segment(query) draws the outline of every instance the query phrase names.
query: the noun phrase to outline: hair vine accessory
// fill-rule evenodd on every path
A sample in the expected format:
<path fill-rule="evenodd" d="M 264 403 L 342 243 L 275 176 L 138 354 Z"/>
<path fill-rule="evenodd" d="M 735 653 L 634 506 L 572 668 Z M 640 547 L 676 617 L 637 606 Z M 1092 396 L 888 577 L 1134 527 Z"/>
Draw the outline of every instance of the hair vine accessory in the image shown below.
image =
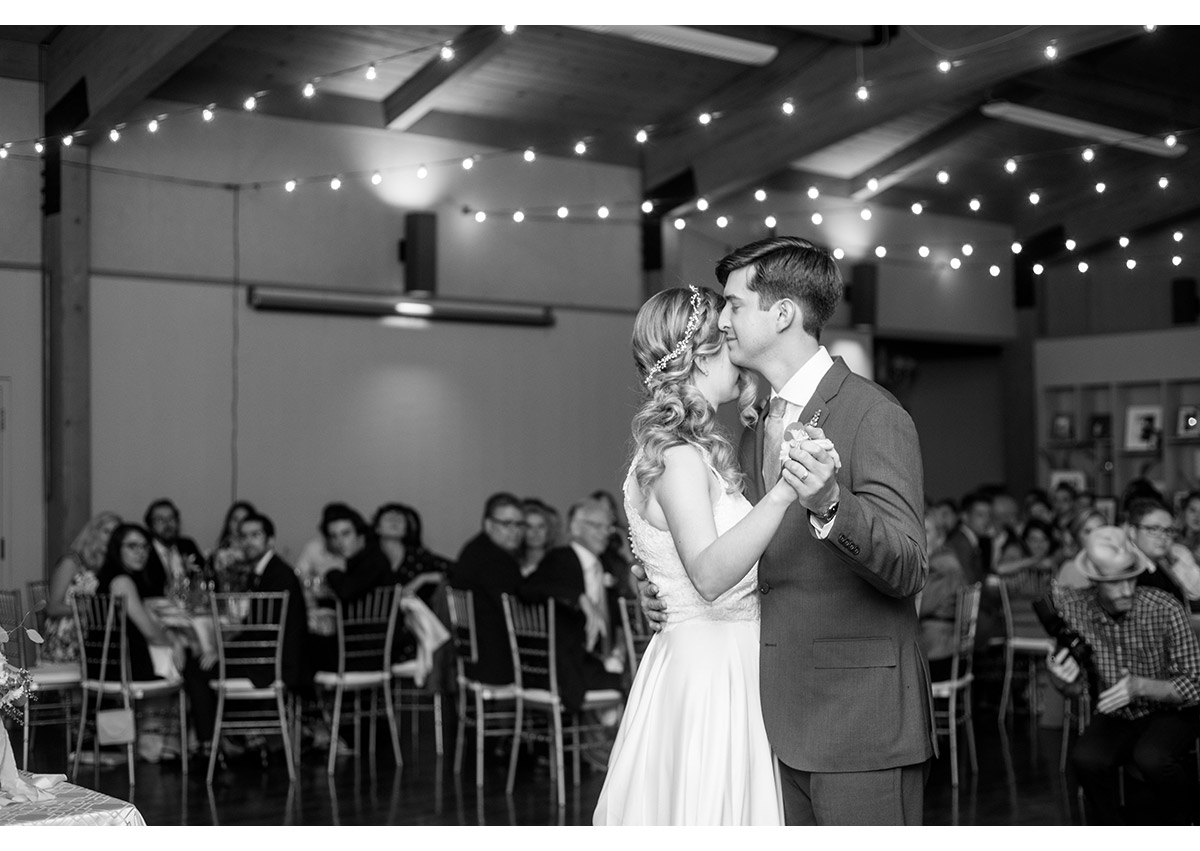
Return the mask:
<path fill-rule="evenodd" d="M 702 308 L 702 297 L 698 288 L 694 285 L 689 285 L 692 294 L 690 299 L 691 311 L 687 322 L 684 336 L 672 351 L 660 359 L 650 368 L 643 383 L 648 386 L 656 373 L 663 371 L 666 365 L 680 355 L 688 346 L 700 323 L 700 312 Z"/>

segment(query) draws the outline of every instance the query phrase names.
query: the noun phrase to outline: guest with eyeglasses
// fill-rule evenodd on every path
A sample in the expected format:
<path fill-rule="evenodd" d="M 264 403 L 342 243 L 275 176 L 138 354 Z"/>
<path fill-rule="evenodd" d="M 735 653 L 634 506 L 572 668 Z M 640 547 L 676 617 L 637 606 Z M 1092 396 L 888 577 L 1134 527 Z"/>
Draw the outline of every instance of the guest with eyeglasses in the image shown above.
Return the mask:
<path fill-rule="evenodd" d="M 525 511 L 519 498 L 508 492 L 499 492 L 489 497 L 485 503 L 482 521 L 482 530 L 465 544 L 450 572 L 448 580 L 452 588 L 473 591 L 476 639 L 478 646 L 478 663 L 467 667 L 467 675 L 489 684 L 505 684 L 513 682 L 513 669 L 501 599 L 502 593 L 516 594 L 523 580 L 518 558 L 526 529 Z"/>
<path fill-rule="evenodd" d="M 1188 611 L 1200 614 L 1200 568 L 1186 548 L 1174 543 L 1176 532 L 1172 513 L 1163 503 L 1152 499 L 1137 499 L 1130 503 L 1126 518 L 1126 532 L 1135 549 L 1145 559 L 1147 570 L 1139 578 L 1139 584 L 1161 588 L 1176 597 Z"/>

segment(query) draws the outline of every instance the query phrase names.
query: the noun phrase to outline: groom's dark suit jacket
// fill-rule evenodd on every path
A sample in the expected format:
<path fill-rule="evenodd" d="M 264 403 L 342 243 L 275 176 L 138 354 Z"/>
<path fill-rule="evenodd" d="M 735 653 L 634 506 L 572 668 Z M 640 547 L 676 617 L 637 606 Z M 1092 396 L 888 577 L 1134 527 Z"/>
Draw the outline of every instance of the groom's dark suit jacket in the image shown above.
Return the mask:
<path fill-rule="evenodd" d="M 792 768 L 814 772 L 871 771 L 921 763 L 936 753 L 927 663 L 918 643 L 918 618 L 913 599 L 924 585 L 928 573 L 923 522 L 923 470 L 917 435 L 911 418 L 888 392 L 851 372 L 841 357 L 835 359 L 799 419 L 807 425 L 815 418 L 841 458 L 839 510 L 826 540 L 817 539 L 805 508 L 792 504 L 759 563 L 761 614 L 761 697 L 768 738 L 780 759 Z M 739 459 L 747 480 L 747 496 L 755 503 L 762 497 L 763 434 L 761 425 L 743 432 Z"/>

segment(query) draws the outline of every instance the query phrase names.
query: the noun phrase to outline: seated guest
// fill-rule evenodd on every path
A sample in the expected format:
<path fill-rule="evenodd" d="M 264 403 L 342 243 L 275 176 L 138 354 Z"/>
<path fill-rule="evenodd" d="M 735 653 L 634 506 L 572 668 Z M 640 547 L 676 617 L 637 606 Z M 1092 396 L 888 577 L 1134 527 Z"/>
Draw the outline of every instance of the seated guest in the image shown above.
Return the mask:
<path fill-rule="evenodd" d="M 1178 543 L 1189 551 L 1192 555 L 1194 560 L 1200 562 L 1200 490 L 1195 490 L 1188 493 L 1184 498 L 1180 520 L 1181 532 Z"/>
<path fill-rule="evenodd" d="M 1071 519 L 1077 511 L 1076 504 L 1078 497 L 1078 492 L 1074 486 L 1066 482 L 1061 482 L 1052 490 L 1052 503 L 1054 514 L 1053 526 L 1059 538 L 1060 542 L 1067 537 L 1067 527 Z"/>
<path fill-rule="evenodd" d="M 997 490 L 991 497 L 993 530 L 992 563 L 998 565 L 1001 561 L 1005 548 L 1020 537 L 1019 531 L 1023 526 L 1020 514 L 1020 508 L 1016 499 L 1005 490 Z"/>
<path fill-rule="evenodd" d="M 430 605 L 434 593 L 445 577 L 450 562 L 425 548 L 422 544 L 420 518 L 414 508 L 398 503 L 388 503 L 377 508 L 371 525 L 380 548 L 389 565 L 391 573 L 390 583 L 402 585 L 402 593 L 419 597 L 426 605 Z"/>
<path fill-rule="evenodd" d="M 305 543 L 296 561 L 295 569 L 305 587 L 320 586 L 324 581 L 325 575 L 332 570 L 345 568 L 345 560 L 333 550 L 332 545 L 324 533 L 329 516 L 354 510 L 344 503 L 332 501 L 323 507 L 318 529 L 320 534 Z"/>
<path fill-rule="evenodd" d="M 103 565 L 110 537 L 113 531 L 122 521 L 116 513 L 104 511 L 90 520 L 76 536 L 67 552 L 58 561 L 53 568 L 45 611 L 46 616 L 41 653 L 43 659 L 54 662 L 76 662 L 79 658 L 79 643 L 71 606 L 71 599 L 76 593 L 94 594 L 97 584 L 97 573 Z"/>
<path fill-rule="evenodd" d="M 1177 599 L 1159 589 L 1136 583 L 1145 568 L 1120 528 L 1102 527 L 1089 534 L 1083 571 L 1094 587 L 1082 589 L 1055 588 L 1056 603 L 1068 625 L 1082 635 L 1093 653 L 1095 703 L 1090 724 L 1073 745 L 1071 759 L 1088 805 L 1089 824 L 1138 823 L 1160 825 L 1190 823 L 1197 792 L 1192 774 L 1190 749 L 1195 742 L 1200 698 L 1200 646 Z M 1048 658 L 1047 666 L 1056 687 L 1070 694 L 1082 693 L 1089 675 L 1064 650 Z M 1126 776 L 1127 800 L 1132 800 L 1135 782 L 1146 785 L 1149 793 L 1139 808 L 1121 810 L 1116 767 L 1129 766 Z"/>
<path fill-rule="evenodd" d="M 630 570 L 634 558 L 630 547 L 627 527 L 621 521 L 620 507 L 611 493 L 598 489 L 591 494 L 591 498 L 600 501 L 607 509 L 612 527 L 606 547 L 600 558 L 606 575 L 605 584 L 607 591 L 610 611 L 617 612 L 617 598 L 624 597 L 637 599 L 637 583 Z"/>
<path fill-rule="evenodd" d="M 947 536 L 957 527 L 959 514 L 957 504 L 953 499 L 945 498 L 938 501 L 932 505 L 936 522 L 942 532 L 943 536 Z"/>
<path fill-rule="evenodd" d="M 1200 569 L 1185 548 L 1173 544 L 1174 528 L 1172 514 L 1163 503 L 1150 499 L 1137 499 L 1127 509 L 1125 530 L 1136 552 L 1144 556 L 1146 571 L 1138 579 L 1138 584 L 1161 588 L 1176 597 L 1188 610 L 1200 612 Z"/>
<path fill-rule="evenodd" d="M 186 580 L 199 576 L 204 559 L 194 540 L 180 535 L 180 515 L 177 507 L 170 499 L 160 498 L 151 503 L 145 512 L 144 521 L 152 536 L 152 543 L 145 569 L 147 580 L 147 597 L 166 597 L 169 592 L 181 593 Z"/>
<path fill-rule="evenodd" d="M 586 691 L 593 689 L 621 689 L 622 681 L 620 673 L 610 673 L 605 667 L 602 656 L 592 652 L 602 647 L 602 639 L 612 632 L 603 579 L 604 571 L 599 558 L 608 544 L 612 526 L 608 507 L 601 500 L 587 499 L 573 506 L 568 515 L 569 545 L 553 549 L 543 558 L 537 570 L 523 582 L 519 593 L 522 599 L 537 603 L 553 597 L 556 607 L 557 675 L 560 695 L 566 710 L 579 711 Z"/>
<path fill-rule="evenodd" d="M 990 640 L 1004 635 L 1003 609 L 998 587 L 986 581 L 993 573 L 991 539 L 992 530 L 991 497 L 977 491 L 963 497 L 959 524 L 947 537 L 945 545 L 955 553 L 963 573 L 963 581 L 967 584 L 981 583 L 980 609 L 977 630 L 977 654 L 984 653 Z"/>
<path fill-rule="evenodd" d="M 553 545 L 551 541 L 551 531 L 553 523 L 549 508 L 539 500 L 528 497 L 523 503 L 526 527 L 519 558 L 522 577 L 527 577 L 535 571 L 543 556 Z"/>
<path fill-rule="evenodd" d="M 238 500 L 233 503 L 227 511 L 214 549 L 206 562 L 206 578 L 223 591 L 234 591 L 243 590 L 249 578 L 248 573 L 251 566 L 241 547 L 239 532 L 240 523 L 246 517 L 257 512 L 253 504 L 244 500 Z"/>
<path fill-rule="evenodd" d="M 379 547 L 378 543 L 362 516 L 352 509 L 331 512 L 324 518 L 322 531 L 333 551 L 344 559 L 346 567 L 329 571 L 325 576 L 325 585 L 344 603 L 351 603 L 363 598 L 373 589 L 380 586 L 394 584 L 391 566 Z"/>
<path fill-rule="evenodd" d="M 1086 547 L 1088 536 L 1096 529 L 1107 525 L 1104 515 L 1094 508 L 1078 512 L 1069 525 L 1069 531 L 1075 543 L 1076 555 L 1063 561 L 1059 570 L 1056 580 L 1058 584 L 1073 588 L 1086 588 L 1091 584 L 1084 574 L 1083 561 L 1086 557 Z"/>
<path fill-rule="evenodd" d="M 1026 522 L 1018 540 L 1002 554 L 1002 561 L 996 566 L 996 574 L 1003 575 L 1031 567 L 1036 567 L 1051 571 L 1059 566 L 1057 530 L 1049 524 L 1034 517 Z"/>
<path fill-rule="evenodd" d="M 933 682 L 947 680 L 951 676 L 952 658 L 958 643 L 955 627 L 958 594 L 965 585 L 962 568 L 953 550 L 945 546 L 945 535 L 937 521 L 936 509 L 930 508 L 925 513 L 925 526 L 929 569 L 928 578 L 918 600 L 919 628 L 919 642 L 929 662 L 930 677 Z"/>
<path fill-rule="evenodd" d="M 1024 514 L 1027 519 L 1034 518 L 1050 523 L 1054 523 L 1054 511 L 1051 505 L 1050 498 L 1046 491 L 1040 488 L 1033 488 L 1028 491 L 1024 499 Z"/>
<path fill-rule="evenodd" d="M 517 557 L 524 534 L 525 520 L 521 501 L 509 492 L 492 494 L 485 503 L 481 532 L 465 544 L 450 572 L 448 583 L 453 588 L 473 592 L 475 628 L 478 651 L 477 665 L 467 665 L 467 676 L 491 684 L 504 684 L 513 682 L 512 660 L 501 600 L 502 593 L 516 594 L 521 583 L 521 571 Z"/>

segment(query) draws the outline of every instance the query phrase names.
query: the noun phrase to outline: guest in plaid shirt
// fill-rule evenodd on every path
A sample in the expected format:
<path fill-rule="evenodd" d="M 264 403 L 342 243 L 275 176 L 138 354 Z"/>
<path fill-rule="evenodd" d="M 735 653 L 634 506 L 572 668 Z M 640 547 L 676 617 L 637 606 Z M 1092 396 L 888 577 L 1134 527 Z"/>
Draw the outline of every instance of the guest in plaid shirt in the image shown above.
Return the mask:
<path fill-rule="evenodd" d="M 1157 588 L 1136 585 L 1136 578 L 1147 566 L 1131 546 L 1123 530 L 1103 526 L 1089 534 L 1081 572 L 1094 584 L 1086 589 L 1055 586 L 1055 601 L 1065 620 L 1091 646 L 1098 680 L 1098 698 L 1090 724 L 1075 744 L 1071 759 L 1087 800 L 1090 824 L 1190 824 L 1197 796 L 1188 766 L 1190 749 L 1200 731 L 1196 707 L 1200 702 L 1200 646 L 1178 599 Z M 1060 690 L 1075 694 L 1085 687 L 1079 665 L 1063 650 L 1048 659 L 1048 668 Z M 1123 813 L 1119 805 L 1116 768 L 1128 765 L 1127 779 L 1142 779 L 1150 791 L 1140 812 Z"/>

